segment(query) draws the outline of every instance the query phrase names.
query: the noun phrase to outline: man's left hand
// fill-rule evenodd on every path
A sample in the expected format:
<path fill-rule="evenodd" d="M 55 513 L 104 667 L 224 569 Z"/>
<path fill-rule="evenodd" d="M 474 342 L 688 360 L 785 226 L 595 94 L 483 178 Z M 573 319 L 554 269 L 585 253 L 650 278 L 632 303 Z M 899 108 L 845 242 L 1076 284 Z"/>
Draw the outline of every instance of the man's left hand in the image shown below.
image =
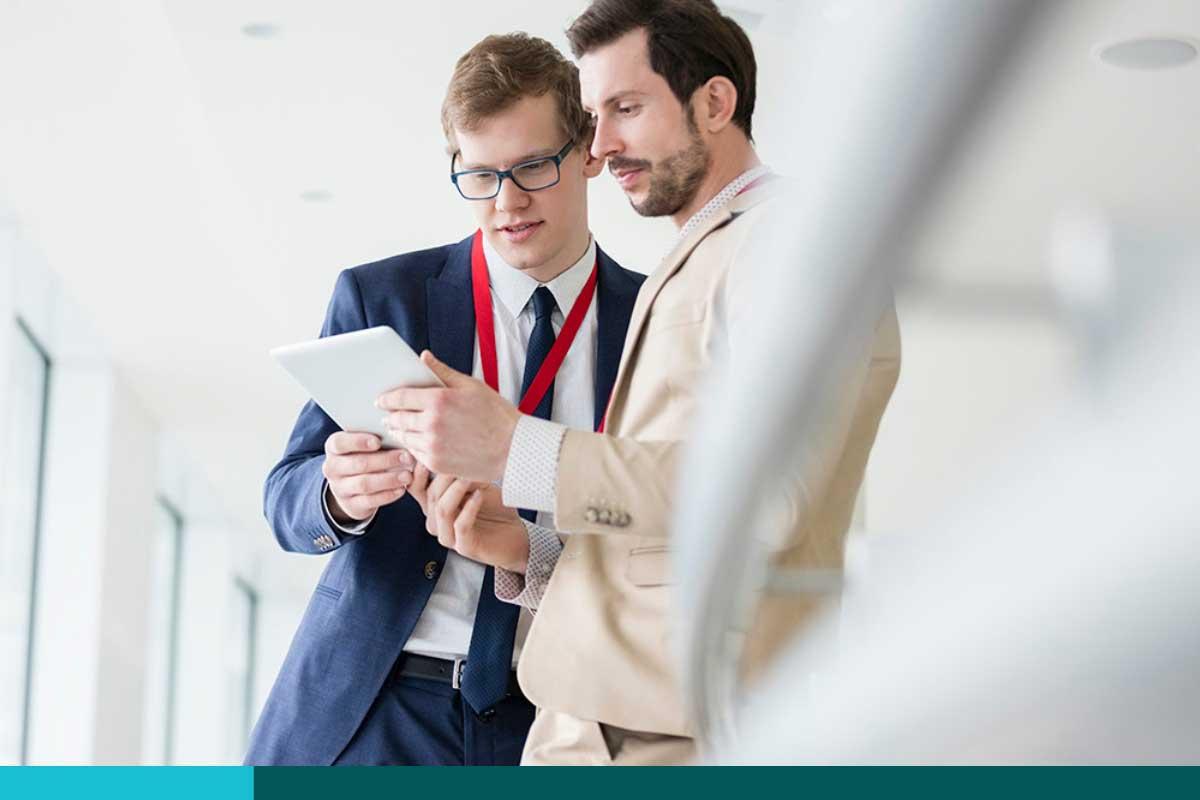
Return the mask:
<path fill-rule="evenodd" d="M 410 491 L 426 515 L 426 530 L 438 538 L 439 543 L 467 558 L 518 573 L 525 574 L 529 556 L 528 532 L 517 511 L 503 505 L 500 491 L 497 487 L 442 475 L 432 479 L 426 467 L 419 463 L 415 469 Z"/>
<path fill-rule="evenodd" d="M 514 430 L 521 415 L 518 409 L 482 382 L 448 367 L 427 350 L 420 357 L 446 386 L 435 388 L 398 388 L 380 395 L 376 406 L 389 412 L 384 423 L 414 457 L 435 473 L 453 475 L 479 482 L 493 482 L 502 478 Z"/>

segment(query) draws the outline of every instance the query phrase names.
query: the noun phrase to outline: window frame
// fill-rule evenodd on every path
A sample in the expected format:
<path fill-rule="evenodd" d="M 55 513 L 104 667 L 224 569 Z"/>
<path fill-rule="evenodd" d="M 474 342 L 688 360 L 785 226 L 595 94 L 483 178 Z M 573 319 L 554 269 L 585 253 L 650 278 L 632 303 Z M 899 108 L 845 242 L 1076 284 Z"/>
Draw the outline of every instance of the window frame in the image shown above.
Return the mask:
<path fill-rule="evenodd" d="M 30 573 L 29 603 L 26 629 L 25 660 L 22 692 L 19 755 L 18 763 L 23 766 L 28 764 L 32 713 L 32 688 L 38 592 L 38 580 L 42 533 L 44 518 L 43 511 L 49 420 L 51 379 L 54 363 L 50 353 L 20 314 L 15 316 L 15 324 L 20 334 L 40 358 L 42 369 L 40 416 L 38 422 L 38 443 L 35 476 Z"/>

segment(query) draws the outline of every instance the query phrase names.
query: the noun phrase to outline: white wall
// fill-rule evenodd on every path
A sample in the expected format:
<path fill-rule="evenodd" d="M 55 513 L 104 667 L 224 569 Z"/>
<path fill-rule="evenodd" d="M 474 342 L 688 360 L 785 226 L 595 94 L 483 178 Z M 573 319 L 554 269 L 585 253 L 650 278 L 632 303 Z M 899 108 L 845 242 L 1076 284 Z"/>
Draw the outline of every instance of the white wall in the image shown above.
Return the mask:
<path fill-rule="evenodd" d="M 143 730 L 152 548 L 156 497 L 165 497 L 184 517 L 174 749 L 176 763 L 210 764 L 240 762 L 240 705 L 231 701 L 226 654 L 231 650 L 229 617 L 235 577 L 241 577 L 259 590 L 263 610 L 255 687 L 255 710 L 261 704 L 301 613 L 315 565 L 286 562 L 265 591 L 259 585 L 261 553 L 273 546 L 267 526 L 248 531 L 233 525 L 191 458 L 172 435 L 163 431 L 106 353 L 102 341 L 89 327 L 86 307 L 67 295 L 16 217 L 0 215 L 0 321 L 20 314 L 52 356 L 41 547 L 38 571 L 29 759 L 34 764 L 135 764 L 143 761 Z M 13 324 L 0 324 L 0 370 L 9 369 Z M 0 414 L 4 411 L 5 393 L 0 390 Z"/>
<path fill-rule="evenodd" d="M 148 562 L 145 542 L 156 478 L 154 422 L 120 380 L 83 315 L 65 295 L 29 240 L 17 229 L 13 268 L 14 307 L 52 356 L 34 646 L 29 755 L 31 763 L 76 764 L 137 762 L 140 751 L 140 716 L 129 710 L 140 710 Z"/>
<path fill-rule="evenodd" d="M 142 751 L 142 715 L 131 712 L 141 707 L 146 656 L 144 649 L 148 628 L 147 599 L 150 589 L 151 549 L 147 546 L 154 522 L 152 501 L 157 485 L 156 445 L 158 433 L 154 422 L 121 379 L 113 377 L 108 467 L 107 525 L 103 558 L 99 672 L 93 761 L 100 764 L 137 762 Z"/>
<path fill-rule="evenodd" d="M 968 483 L 1028 430 L 1039 414 L 1065 399 L 1079 373 L 1074 345 L 1066 330 L 1051 316 L 1004 309 L 956 308 L 923 295 L 901 294 L 897 304 L 903 350 L 900 380 L 884 417 L 868 468 L 865 499 L 867 531 L 874 533 L 901 533 L 918 529 L 934 515 L 942 513 Z"/>
<path fill-rule="evenodd" d="M 11 266 L 15 256 L 15 221 L 7 215 L 0 205 L 0 320 L 9 321 L 15 317 L 15 293 L 14 288 L 15 278 Z M 0 324 L 0 375 L 1 385 L 7 386 L 11 357 L 11 339 L 13 335 L 13 326 L 9 324 Z M 8 399 L 6 392 L 0 390 L 0 419 L 6 419 Z M 0 425 L 0 448 L 6 447 L 4 427 Z M 4 479 L 2 462 L 0 462 L 0 480 Z"/>
<path fill-rule="evenodd" d="M 0 388 L 0 446 L 0 500 L 6 503 L 18 480 L 9 456 L 18 445 L 9 436 L 9 387 L 14 385 L 15 326 L 10 322 L 15 316 L 14 275 L 10 265 L 15 257 L 15 233 L 12 222 L 0 206 L 0 322 Z M 0 653 L 4 654 L 0 666 L 0 678 L 5 688 L 0 701 L 0 726 L 4 727 L 0 740 L 0 761 L 17 760 L 20 746 L 18 725 L 22 711 L 14 702 L 20 693 L 12 687 L 24 683 L 24 666 L 23 662 L 24 642 L 19 632 L 12 631 L 6 621 L 0 624 L 5 633 L 0 636 Z M 0 526 L 13 513 L 9 507 L 0 509 Z M 9 552 L 10 546 L 6 545 L 0 558 L 14 560 Z M 6 579 L 11 568 L 0 569 Z M 17 618 L 24 608 L 8 618 Z"/>

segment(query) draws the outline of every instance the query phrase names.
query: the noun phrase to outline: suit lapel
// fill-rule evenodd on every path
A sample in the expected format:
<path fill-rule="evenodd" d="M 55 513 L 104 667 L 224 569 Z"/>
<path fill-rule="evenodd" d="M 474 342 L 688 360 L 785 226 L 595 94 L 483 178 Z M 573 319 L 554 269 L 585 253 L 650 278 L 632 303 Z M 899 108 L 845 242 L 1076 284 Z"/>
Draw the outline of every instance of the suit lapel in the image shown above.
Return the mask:
<path fill-rule="evenodd" d="M 597 348 L 596 371 L 594 382 L 595 400 L 594 425 L 598 427 L 604 416 L 615 379 L 628 326 L 640 284 L 622 271 L 603 251 L 597 248 L 599 267 L 596 293 L 597 297 Z"/>
<path fill-rule="evenodd" d="M 471 236 L 452 247 L 444 268 L 438 275 L 427 280 L 426 285 L 428 339 L 430 350 L 441 360 L 456 370 L 468 375 L 473 373 L 475 325 L 471 287 Z"/>
<path fill-rule="evenodd" d="M 743 192 L 676 244 L 642 286 L 635 304 L 612 394 L 614 411 L 627 390 L 628 375 L 640 343 L 640 338 L 651 308 L 662 288 L 674 275 L 680 271 L 693 251 L 709 234 L 723 226 L 748 209 L 770 197 L 773 190 L 769 182 Z"/>
<path fill-rule="evenodd" d="M 640 337 L 653 303 L 667 281 L 681 269 L 690 254 L 709 233 L 728 222 L 734 216 L 727 208 L 714 215 L 702 225 L 698 227 L 685 239 L 676 244 L 642 286 L 634 306 L 619 367 L 612 391 L 614 412 L 620 398 L 625 394 L 628 375 L 640 343 Z M 607 429 L 612 430 L 610 419 Z"/>

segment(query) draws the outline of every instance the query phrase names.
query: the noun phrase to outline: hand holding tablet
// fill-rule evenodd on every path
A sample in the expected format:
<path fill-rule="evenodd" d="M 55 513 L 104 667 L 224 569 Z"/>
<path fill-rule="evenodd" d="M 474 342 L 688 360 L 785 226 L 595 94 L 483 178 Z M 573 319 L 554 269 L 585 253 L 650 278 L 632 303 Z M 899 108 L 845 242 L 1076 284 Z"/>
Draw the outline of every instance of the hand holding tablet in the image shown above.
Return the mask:
<path fill-rule="evenodd" d="M 435 387 L 444 385 L 392 328 L 381 326 L 272 349 L 271 354 L 308 393 L 320 408 L 345 431 L 372 433 L 380 438 L 385 449 L 401 446 L 381 423 L 382 414 L 375 404 L 377 396 L 397 387 Z"/>

